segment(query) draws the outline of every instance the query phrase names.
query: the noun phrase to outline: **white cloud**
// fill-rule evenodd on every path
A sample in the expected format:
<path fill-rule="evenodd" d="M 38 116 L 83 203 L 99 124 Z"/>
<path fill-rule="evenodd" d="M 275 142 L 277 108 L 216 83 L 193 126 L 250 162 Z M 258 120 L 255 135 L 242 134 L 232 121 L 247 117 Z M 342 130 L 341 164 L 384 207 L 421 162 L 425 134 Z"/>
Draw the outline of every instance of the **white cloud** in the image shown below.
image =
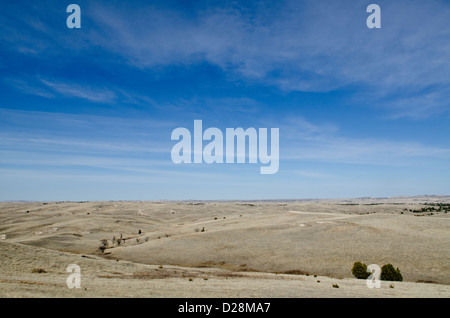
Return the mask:
<path fill-rule="evenodd" d="M 280 158 L 288 160 L 305 160 L 317 162 L 340 163 L 363 164 L 393 166 L 411 166 L 423 164 L 429 165 L 434 160 L 450 160 L 450 149 L 424 145 L 416 142 L 402 141 L 392 141 L 377 139 L 367 139 L 347 138 L 336 136 L 324 136 L 313 141 L 309 140 L 300 140 L 296 143 L 293 143 L 280 151 Z"/>
<path fill-rule="evenodd" d="M 54 96 L 48 88 L 36 86 L 29 83 L 29 81 L 21 79 L 15 78 L 6 78 L 5 77 L 4 82 L 10 85 L 22 93 L 30 95 L 34 95 L 43 97 L 48 98 L 54 98 Z"/>
<path fill-rule="evenodd" d="M 66 97 L 75 97 L 89 100 L 90 101 L 100 103 L 111 103 L 115 101 L 116 97 L 115 93 L 108 89 L 93 88 L 89 85 L 83 85 L 67 83 L 57 82 L 41 79 L 42 83 L 56 92 L 60 93 Z"/>
<path fill-rule="evenodd" d="M 449 95 L 441 88 L 450 85 L 448 56 L 450 56 L 450 29 L 446 27 L 450 13 L 450 6 L 442 0 L 428 1 L 381 1 L 382 15 L 382 29 L 370 31 L 365 24 L 367 16 L 364 3 L 344 1 L 285 1 L 280 9 L 262 8 L 250 14 L 232 7 L 213 8 L 198 13 L 195 19 L 189 19 L 177 12 L 164 11 L 149 7 L 131 11 L 102 6 L 92 10 L 102 34 L 109 34 L 110 37 L 93 36 L 98 44 L 126 57 L 132 64 L 142 68 L 151 68 L 174 64 L 190 64 L 205 60 L 219 66 L 233 76 L 276 86 L 287 91 L 325 92 L 353 85 L 362 85 L 378 100 L 390 94 L 419 94 L 423 90 L 433 88 L 437 97 L 425 103 L 416 103 L 411 108 L 412 113 L 441 112 L 449 107 L 444 101 Z M 407 99 L 397 96 L 397 101 L 387 106 L 396 111 L 396 106 L 403 110 L 397 114 L 409 116 L 404 112 Z"/>

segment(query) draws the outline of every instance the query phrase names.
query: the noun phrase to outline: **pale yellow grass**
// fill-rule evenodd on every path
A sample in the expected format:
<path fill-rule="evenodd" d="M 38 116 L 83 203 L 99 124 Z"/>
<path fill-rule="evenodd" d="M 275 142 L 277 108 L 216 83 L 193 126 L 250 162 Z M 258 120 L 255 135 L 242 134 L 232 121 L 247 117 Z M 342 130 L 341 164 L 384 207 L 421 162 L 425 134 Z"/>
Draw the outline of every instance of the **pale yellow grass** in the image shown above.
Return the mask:
<path fill-rule="evenodd" d="M 271 202 L 71 202 L 0 203 L 0 297 L 450 297 L 450 219 L 447 213 L 421 214 L 408 212 L 421 207 L 423 202 L 450 202 L 448 197 L 425 197 L 419 198 L 366 199 L 348 201 L 338 200 Z M 355 261 L 382 265 L 389 263 L 400 268 L 405 281 L 392 283 L 383 281 L 381 289 L 368 289 L 365 281 L 352 278 L 351 269 Z M 66 267 L 72 263 L 80 265 L 82 276 L 81 289 L 69 289 L 66 285 Z M 101 240 L 106 240 L 104 253 L 100 252 Z"/>

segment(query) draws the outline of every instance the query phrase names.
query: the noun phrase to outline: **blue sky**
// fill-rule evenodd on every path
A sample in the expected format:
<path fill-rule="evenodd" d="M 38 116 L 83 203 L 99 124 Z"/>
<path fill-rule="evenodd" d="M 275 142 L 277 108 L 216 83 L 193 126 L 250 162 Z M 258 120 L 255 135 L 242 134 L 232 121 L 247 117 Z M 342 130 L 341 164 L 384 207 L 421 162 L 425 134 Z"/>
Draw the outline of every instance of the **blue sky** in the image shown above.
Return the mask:
<path fill-rule="evenodd" d="M 450 2 L 441 0 L 421 1 L 341 1 L 78 1 L 3 1 L 0 17 L 0 200 L 90 200 L 279 199 L 450 194 L 450 26 Z M 259 173 L 260 164 L 173 164 L 170 154 L 174 143 L 169 136 L 176 127 L 185 127 L 193 131 L 194 119 L 202 119 L 204 128 L 280 128 L 280 165 L 278 173 L 264 176 Z M 375 2 L 381 7 L 381 29 L 368 29 L 366 7 Z M 68 29 L 66 8 L 73 2 L 81 7 L 81 29 Z"/>

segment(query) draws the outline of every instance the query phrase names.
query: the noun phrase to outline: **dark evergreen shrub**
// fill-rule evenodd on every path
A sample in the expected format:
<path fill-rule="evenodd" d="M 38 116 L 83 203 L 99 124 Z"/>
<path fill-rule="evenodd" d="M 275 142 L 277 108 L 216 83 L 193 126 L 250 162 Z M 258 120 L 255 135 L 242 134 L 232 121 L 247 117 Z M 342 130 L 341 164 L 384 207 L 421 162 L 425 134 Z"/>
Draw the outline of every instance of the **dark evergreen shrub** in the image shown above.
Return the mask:
<path fill-rule="evenodd" d="M 358 261 L 356 262 L 355 262 L 352 269 L 352 273 L 356 278 L 361 279 L 367 279 L 370 275 L 371 274 L 367 272 L 367 265 Z"/>
<path fill-rule="evenodd" d="M 381 268 L 381 272 L 380 279 L 386 281 L 403 281 L 403 278 L 401 274 L 399 268 L 395 269 L 393 265 L 391 264 L 386 264 Z"/>

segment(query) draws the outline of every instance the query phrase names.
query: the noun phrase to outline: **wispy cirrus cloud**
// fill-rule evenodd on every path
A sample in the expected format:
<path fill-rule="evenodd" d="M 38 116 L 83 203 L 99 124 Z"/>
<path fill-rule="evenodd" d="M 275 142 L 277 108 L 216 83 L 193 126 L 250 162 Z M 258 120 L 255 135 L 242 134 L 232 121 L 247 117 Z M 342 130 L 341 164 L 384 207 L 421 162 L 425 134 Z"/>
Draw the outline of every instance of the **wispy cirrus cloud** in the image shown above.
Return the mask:
<path fill-rule="evenodd" d="M 116 9 L 112 7 L 94 6 L 91 12 L 103 33 L 115 34 L 115 41 L 108 41 L 95 37 L 102 46 L 127 58 L 130 63 L 142 68 L 151 68 L 163 65 L 191 64 L 206 61 L 220 67 L 232 76 L 275 86 L 287 91 L 326 92 L 356 85 L 364 87 L 372 101 L 400 116 L 421 116 L 448 111 L 447 101 L 449 94 L 444 88 L 450 86 L 448 57 L 450 53 L 450 30 L 442 27 L 450 15 L 450 6 L 443 1 L 434 0 L 425 2 L 419 1 L 381 1 L 383 24 L 380 30 L 369 30 L 365 25 L 367 4 L 344 1 L 311 2 L 284 1 L 275 9 L 270 6 L 260 8 L 252 14 L 248 14 L 245 9 L 231 5 L 206 9 L 198 14 L 195 19 L 188 19 L 178 12 L 147 7 L 137 11 Z M 413 104 L 403 96 L 414 92 L 419 99 Z M 433 89 L 435 98 L 428 98 L 425 90 Z M 382 99 L 390 95 L 393 102 Z"/>
<path fill-rule="evenodd" d="M 280 133 L 283 137 L 280 141 L 280 158 L 289 162 L 341 163 L 346 164 L 394 166 L 418 166 L 429 165 L 432 161 L 445 162 L 450 160 L 450 148 L 443 146 L 433 146 L 412 140 L 395 140 L 387 138 L 373 137 L 346 136 L 344 127 L 324 122 L 315 122 L 301 116 L 292 115 L 280 121 Z"/>
<path fill-rule="evenodd" d="M 444 162 L 450 160 L 450 149 L 443 147 L 437 147 L 425 145 L 417 142 L 407 141 L 396 141 L 370 138 L 364 139 L 352 138 L 348 138 L 337 136 L 328 136 L 321 138 L 315 138 L 313 142 L 300 139 L 296 144 L 291 144 L 288 149 L 283 149 L 285 154 L 284 158 L 288 160 L 301 160 L 329 163 L 340 163 L 368 165 L 401 166 L 407 166 L 428 165 L 433 161 Z"/>
<path fill-rule="evenodd" d="M 9 164 L 13 164 L 15 158 L 18 164 L 26 159 L 29 164 L 42 162 L 43 158 L 48 158 L 48 162 L 53 162 L 56 157 L 67 163 L 72 158 L 88 165 L 87 161 L 91 158 L 93 163 L 98 162 L 113 162 L 115 159 L 106 160 L 107 157 L 113 158 L 120 157 L 120 163 L 125 167 L 143 164 L 143 160 L 147 162 L 168 160 L 170 156 L 170 138 L 163 138 L 170 135 L 170 128 L 174 126 L 173 122 L 146 118 L 136 118 L 130 119 L 118 117 L 114 118 L 96 115 L 53 113 L 45 112 L 0 109 L 0 149 L 7 152 L 3 159 L 10 158 Z M 129 158 L 128 162 L 123 158 Z"/>
<path fill-rule="evenodd" d="M 3 78 L 3 82 L 18 91 L 24 94 L 38 96 L 50 99 L 63 98 L 75 98 L 89 101 L 90 102 L 104 104 L 115 104 L 119 102 L 128 104 L 141 105 L 148 105 L 154 107 L 160 106 L 155 100 L 144 94 L 121 88 L 114 85 L 109 85 L 100 87 L 94 84 L 86 82 L 63 79 L 50 79 L 39 76 L 23 76 L 21 77 L 9 77 Z"/>
<path fill-rule="evenodd" d="M 33 95 L 53 99 L 57 97 L 70 98 L 78 98 L 97 103 L 114 103 L 118 96 L 111 90 L 107 88 L 97 88 L 90 84 L 84 84 L 77 82 L 71 82 L 45 79 L 38 77 L 25 76 L 21 78 L 15 77 L 8 77 L 3 79 L 3 82 L 11 86 L 16 90 L 28 95 Z"/>
<path fill-rule="evenodd" d="M 36 15 L 37 5 L 29 13 L 19 16 L 20 22 L 9 24 L 7 18 L 0 22 L 5 31 L 1 39 L 24 54 L 51 56 L 57 52 L 69 55 L 100 48 L 137 69 L 163 73 L 167 66 L 188 66 L 206 62 L 221 68 L 230 79 L 276 87 L 286 92 L 325 92 L 358 87 L 356 103 L 373 106 L 387 110 L 390 118 L 420 118 L 449 112 L 449 80 L 450 30 L 444 27 L 450 15 L 450 5 L 444 0 L 433 0 L 425 2 L 419 0 L 379 1 L 382 11 L 382 29 L 370 30 L 365 26 L 367 2 L 329 1 L 285 1 L 252 4 L 235 2 L 211 5 L 203 3 L 194 15 L 186 15 L 180 8 L 157 5 L 141 5 L 138 10 L 125 4 L 110 5 L 100 2 L 83 4 L 83 17 L 91 27 L 67 39 L 65 32 L 54 32 L 53 23 L 58 22 L 54 17 L 45 22 Z M 27 84 L 22 91 L 47 97 L 56 94 L 63 96 L 82 98 L 97 103 L 117 102 L 120 94 L 116 90 L 89 84 L 44 78 L 44 89 L 39 89 Z M 24 26 L 33 32 L 18 32 L 16 25 Z M 128 102 L 142 102 L 143 98 L 128 98 Z M 53 41 L 42 41 L 51 36 Z"/>
<path fill-rule="evenodd" d="M 170 119 L 157 119 L 150 116 L 145 116 L 129 118 L 124 118 L 120 116 L 108 116 L 97 114 L 75 114 L 59 112 L 36 111 L 24 110 L 16 110 L 0 108 L 0 119 L 3 123 L 3 127 L 7 127 L 9 122 L 16 125 L 22 123 L 31 129 L 31 131 L 37 128 L 43 128 L 48 127 L 50 132 L 56 128 L 63 128 L 74 131 L 91 130 L 101 131 L 122 133 L 124 132 L 133 133 L 133 127 L 137 130 L 150 130 L 146 128 L 156 128 L 156 132 L 162 129 L 167 129 L 176 125 L 176 122 Z"/>
<path fill-rule="evenodd" d="M 90 85 L 84 85 L 58 82 L 42 79 L 41 78 L 41 82 L 52 90 L 61 94 L 65 97 L 75 97 L 85 99 L 93 102 L 102 103 L 113 103 L 116 98 L 116 94 L 110 90 L 105 88 L 94 88 Z"/>
<path fill-rule="evenodd" d="M 30 81 L 24 80 L 26 79 L 14 78 L 7 78 L 3 80 L 7 84 L 11 86 L 16 90 L 24 94 L 38 96 L 48 98 L 54 98 L 55 96 L 52 92 L 52 91 L 45 87 L 31 84 Z"/>
<path fill-rule="evenodd" d="M 0 51 L 2 107 L 0 111 L 0 193 L 2 197 L 63 198 L 78 196 L 120 198 L 182 198 L 194 196 L 199 198 L 246 197 L 324 196 L 338 192 L 355 194 L 368 193 L 400 193 L 409 188 L 411 192 L 441 192 L 447 188 L 450 157 L 446 116 L 449 111 L 450 89 L 450 30 L 447 26 L 450 6 L 445 0 L 378 0 L 382 10 L 382 29 L 370 31 L 365 25 L 368 1 L 327 0 L 235 1 L 157 2 L 81 1 L 83 27 L 79 30 L 67 30 L 64 21 L 66 3 L 44 0 L 24 5 L 6 1 L 0 19 Z M 256 165 L 174 164 L 170 157 L 172 129 L 182 126 L 192 130 L 194 119 L 202 119 L 204 127 L 280 127 L 280 172 L 268 178 L 258 174 Z M 352 190 L 340 191 L 352 183 Z"/>

